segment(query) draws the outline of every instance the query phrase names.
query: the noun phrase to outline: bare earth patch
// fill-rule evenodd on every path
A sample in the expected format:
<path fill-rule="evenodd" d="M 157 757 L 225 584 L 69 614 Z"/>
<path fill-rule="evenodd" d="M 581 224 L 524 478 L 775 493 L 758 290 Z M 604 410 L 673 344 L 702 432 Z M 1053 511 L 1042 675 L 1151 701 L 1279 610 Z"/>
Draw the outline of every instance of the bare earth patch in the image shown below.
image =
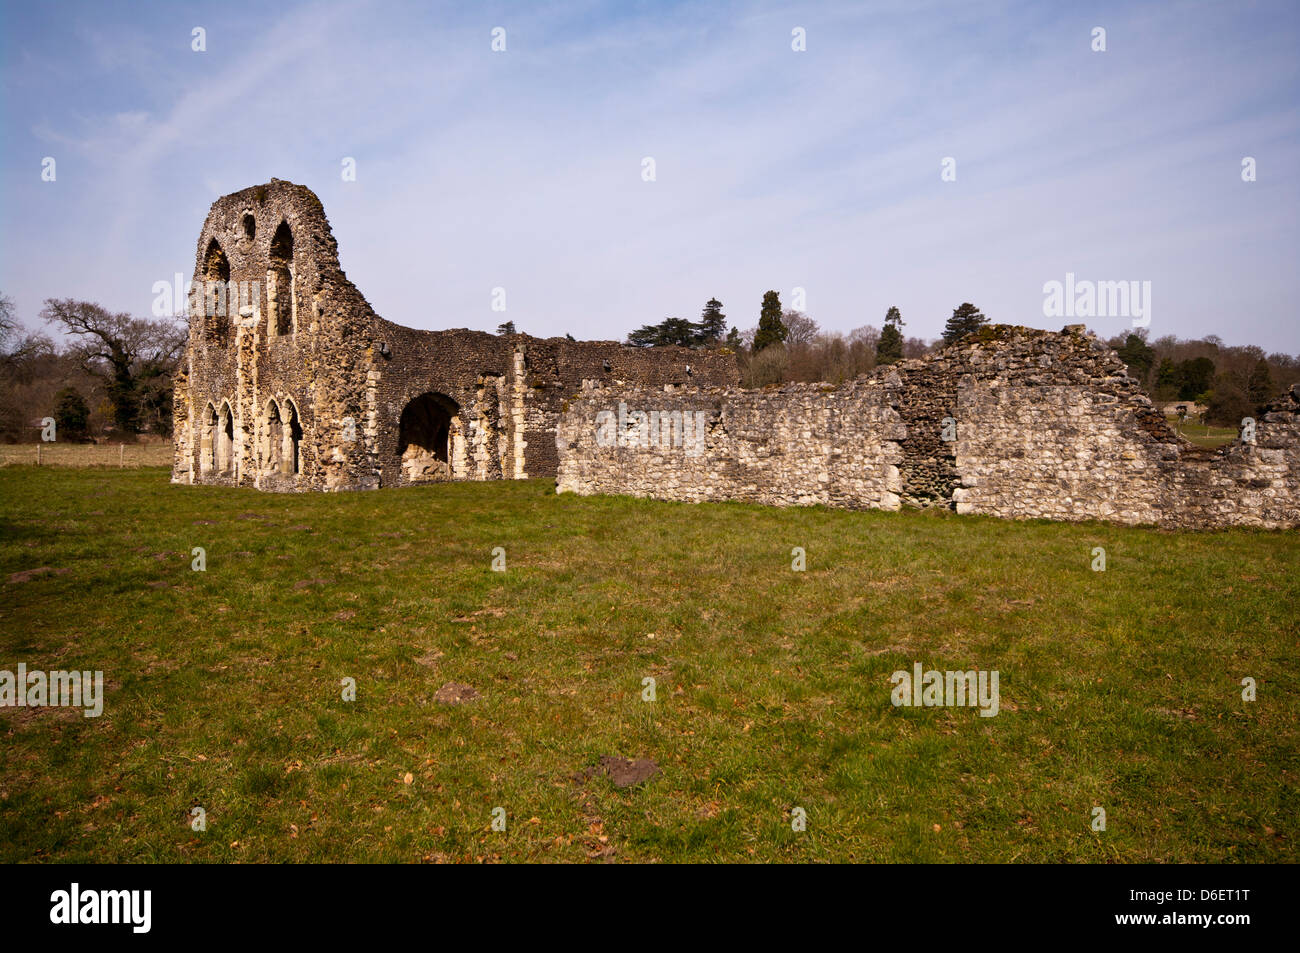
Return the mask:
<path fill-rule="evenodd" d="M 10 575 L 7 581 L 10 584 L 16 584 L 25 583 L 44 576 L 67 574 L 70 570 L 63 568 L 58 568 L 43 566 L 29 570 L 17 572 Z"/>
<path fill-rule="evenodd" d="M 601 757 L 598 765 L 579 772 L 573 776 L 576 781 L 584 781 L 598 774 L 604 774 L 619 788 L 625 788 L 646 782 L 660 773 L 658 765 L 649 758 L 629 759 L 617 756 L 606 755 Z"/>
<path fill-rule="evenodd" d="M 477 690 L 468 685 L 452 682 L 448 682 L 438 689 L 434 697 L 438 703 L 448 705 L 457 705 L 473 701 L 479 697 Z"/>

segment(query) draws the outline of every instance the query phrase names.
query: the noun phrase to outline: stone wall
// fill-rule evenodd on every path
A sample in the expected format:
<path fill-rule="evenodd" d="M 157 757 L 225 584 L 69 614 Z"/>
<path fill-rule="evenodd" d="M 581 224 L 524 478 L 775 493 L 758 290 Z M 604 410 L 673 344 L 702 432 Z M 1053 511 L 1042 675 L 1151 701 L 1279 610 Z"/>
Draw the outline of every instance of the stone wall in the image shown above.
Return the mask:
<path fill-rule="evenodd" d="M 448 479 L 490 479 L 554 476 L 557 465 L 555 428 L 566 401 L 589 383 L 664 385 L 734 385 L 739 379 L 734 355 L 727 351 L 675 348 L 637 349 L 614 342 L 582 342 L 461 330 L 419 331 L 380 318 L 340 268 L 337 245 L 318 197 L 301 185 L 274 180 L 216 200 L 198 239 L 188 346 L 175 380 L 173 482 L 228 484 L 289 491 L 363 489 Z"/>
<path fill-rule="evenodd" d="M 897 443 L 906 432 L 884 389 L 873 384 L 855 384 L 838 390 L 798 384 L 775 391 L 726 390 L 673 392 L 658 388 L 592 389 L 561 417 L 556 440 L 561 449 L 558 484 L 561 491 L 612 492 L 688 501 L 735 500 L 788 505 L 822 504 L 856 508 L 898 508 L 901 483 L 898 467 L 903 455 Z"/>
<path fill-rule="evenodd" d="M 1012 518 L 1101 519 L 1130 524 L 1207 528 L 1240 525 L 1276 528 L 1300 526 L 1300 393 L 1293 389 L 1257 420 L 1254 439 L 1211 451 L 1191 445 L 1171 430 L 1112 351 L 1077 325 L 1058 333 L 995 325 L 922 360 L 906 361 L 838 387 L 808 385 L 762 390 L 696 388 L 667 394 L 643 388 L 592 388 L 564 414 L 557 430 L 559 492 L 619 493 L 687 501 L 730 499 L 772 503 L 895 509 L 902 505 L 935 506 Z M 620 404 L 632 411 L 702 413 L 709 424 L 699 445 L 643 447 L 640 418 L 625 419 L 611 440 L 607 423 Z"/>

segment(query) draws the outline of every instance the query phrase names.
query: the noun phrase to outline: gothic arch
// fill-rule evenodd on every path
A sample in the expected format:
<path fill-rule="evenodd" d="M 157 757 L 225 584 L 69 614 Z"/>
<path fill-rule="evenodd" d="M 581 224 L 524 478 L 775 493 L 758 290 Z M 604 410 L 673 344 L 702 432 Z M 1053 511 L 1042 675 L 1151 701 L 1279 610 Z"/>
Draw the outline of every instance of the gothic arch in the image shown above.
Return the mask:
<path fill-rule="evenodd" d="M 425 482 L 451 479 L 454 442 L 461 437 L 460 406 L 451 398 L 441 393 L 426 392 L 410 400 L 403 409 L 399 420 L 397 453 L 404 479 L 408 482 Z"/>
<path fill-rule="evenodd" d="M 262 419 L 262 444 L 260 452 L 262 471 L 268 473 L 277 473 L 283 470 L 285 428 L 280 407 L 275 399 L 271 398 L 266 403 Z"/>
<path fill-rule="evenodd" d="M 207 342 L 211 345 L 225 347 L 229 343 L 231 323 L 228 296 L 230 277 L 230 262 L 215 237 L 210 240 L 205 256 L 203 273 L 204 285 L 199 296 L 201 303 Z"/>
<path fill-rule="evenodd" d="M 282 336 L 292 334 L 296 329 L 296 296 L 293 234 L 287 222 L 281 221 L 274 233 L 270 245 L 267 279 L 268 321 L 268 335 Z"/>
<path fill-rule="evenodd" d="M 226 476 L 234 475 L 235 469 L 234 417 L 229 401 L 223 400 L 219 411 L 215 450 L 215 464 L 216 472 Z"/>
<path fill-rule="evenodd" d="M 204 475 L 212 473 L 215 468 L 215 451 L 217 439 L 218 421 L 217 411 L 212 402 L 208 400 L 201 414 L 199 424 L 200 429 L 199 456 L 199 474 Z"/>
<path fill-rule="evenodd" d="M 298 476 L 302 471 L 302 444 L 303 431 L 301 420 L 296 404 L 291 397 L 285 397 L 282 402 L 281 411 L 284 428 L 282 459 L 282 471 L 287 475 Z"/>

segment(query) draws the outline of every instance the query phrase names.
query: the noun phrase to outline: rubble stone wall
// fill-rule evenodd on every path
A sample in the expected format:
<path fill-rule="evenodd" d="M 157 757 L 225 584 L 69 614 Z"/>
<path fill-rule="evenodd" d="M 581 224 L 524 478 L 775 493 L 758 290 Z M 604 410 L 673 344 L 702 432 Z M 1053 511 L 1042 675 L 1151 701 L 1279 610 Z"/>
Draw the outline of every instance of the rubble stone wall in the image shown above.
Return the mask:
<path fill-rule="evenodd" d="M 1111 349 L 1076 325 L 1056 332 L 993 325 L 927 358 L 903 362 L 839 386 L 801 385 L 762 390 L 692 388 L 667 394 L 644 388 L 593 387 L 563 415 L 557 428 L 559 492 L 616 493 L 689 501 L 729 499 L 792 505 L 821 503 L 854 508 L 942 507 L 1009 518 L 1087 519 L 1188 528 L 1300 526 L 1300 389 L 1274 402 L 1255 422 L 1254 436 L 1217 449 L 1199 448 L 1176 436 Z M 609 412 L 703 413 L 709 423 L 701 444 L 644 446 L 645 420 L 623 417 L 608 436 Z"/>
<path fill-rule="evenodd" d="M 566 401 L 591 383 L 669 385 L 733 385 L 739 380 L 734 354 L 721 349 L 633 348 L 614 342 L 585 342 L 464 330 L 420 331 L 381 319 L 340 269 L 337 245 L 319 199 L 306 187 L 275 179 L 216 200 L 205 221 L 197 244 L 188 344 L 175 380 L 173 482 L 237 485 L 284 491 L 363 489 L 448 479 L 491 479 L 554 476 L 558 463 L 554 431 Z"/>

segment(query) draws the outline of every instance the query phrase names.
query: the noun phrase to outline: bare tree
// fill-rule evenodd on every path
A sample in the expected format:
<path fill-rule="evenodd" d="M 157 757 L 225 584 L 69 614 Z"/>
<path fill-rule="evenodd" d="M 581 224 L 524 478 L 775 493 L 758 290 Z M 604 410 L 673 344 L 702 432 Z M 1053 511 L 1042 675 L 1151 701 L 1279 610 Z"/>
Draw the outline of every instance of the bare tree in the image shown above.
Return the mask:
<path fill-rule="evenodd" d="M 43 334 L 26 332 L 23 326 L 14 316 L 14 305 L 12 299 L 0 293 L 0 360 L 7 373 L 11 373 L 34 357 L 53 353 L 53 344 L 49 337 Z"/>
<path fill-rule="evenodd" d="M 171 418 L 170 405 L 171 377 L 186 342 L 186 327 L 178 320 L 152 320 L 136 318 L 126 313 L 111 313 L 96 303 L 66 299 L 47 299 L 40 316 L 47 322 L 58 325 L 77 342 L 70 349 L 87 372 L 104 380 L 108 398 L 113 406 L 116 425 L 123 432 L 137 433 L 143 421 L 164 433 L 169 432 Z"/>
<path fill-rule="evenodd" d="M 784 340 L 787 348 L 796 348 L 810 344 L 816 336 L 819 329 L 816 321 L 804 313 L 793 309 L 786 309 L 782 314 L 781 319 L 787 330 L 787 334 Z"/>

